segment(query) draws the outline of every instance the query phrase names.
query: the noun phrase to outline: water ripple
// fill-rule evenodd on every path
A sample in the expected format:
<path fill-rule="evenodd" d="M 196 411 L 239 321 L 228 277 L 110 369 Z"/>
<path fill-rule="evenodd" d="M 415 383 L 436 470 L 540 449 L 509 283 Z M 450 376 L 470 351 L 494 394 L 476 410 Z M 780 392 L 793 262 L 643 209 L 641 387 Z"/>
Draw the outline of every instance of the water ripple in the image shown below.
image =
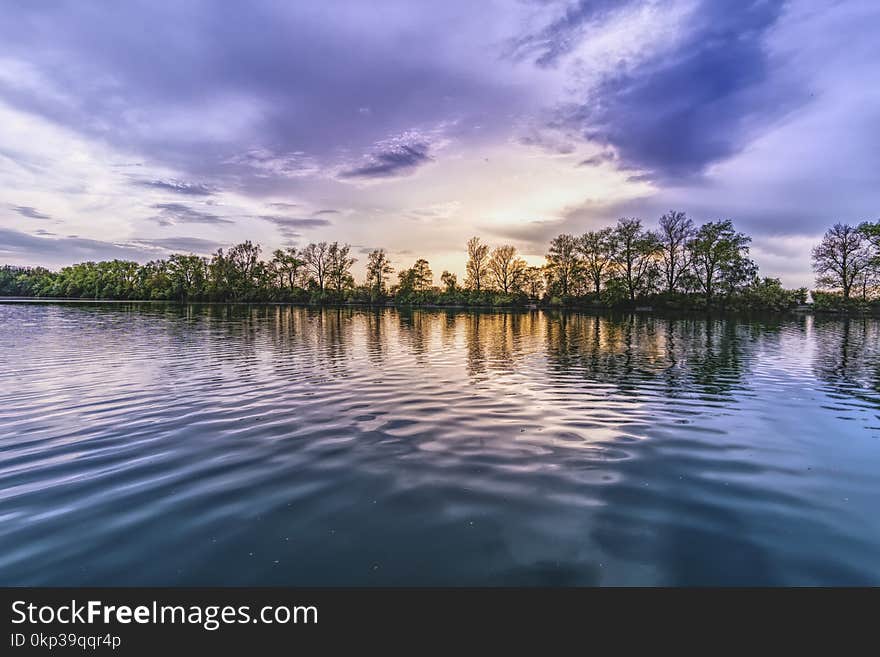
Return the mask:
<path fill-rule="evenodd" d="M 875 511 L 880 470 L 880 322 L 868 319 L 777 318 L 752 320 L 532 313 L 324 310 L 271 306 L 170 306 L 151 304 L 0 304 L 0 584 L 320 584 L 880 584 L 880 521 Z"/>

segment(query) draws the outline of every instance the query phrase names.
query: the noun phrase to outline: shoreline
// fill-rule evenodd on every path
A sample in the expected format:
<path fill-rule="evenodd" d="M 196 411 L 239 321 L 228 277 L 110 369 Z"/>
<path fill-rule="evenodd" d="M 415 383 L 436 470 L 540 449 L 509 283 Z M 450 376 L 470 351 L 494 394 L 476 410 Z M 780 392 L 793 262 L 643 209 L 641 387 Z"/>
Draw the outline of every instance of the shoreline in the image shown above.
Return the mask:
<path fill-rule="evenodd" d="M 523 312 L 544 311 L 600 313 L 624 313 L 646 315 L 680 314 L 699 315 L 761 315 L 765 316 L 812 315 L 850 317 L 880 317 L 880 313 L 867 311 L 849 311 L 817 309 L 807 306 L 803 306 L 785 310 L 758 310 L 750 311 L 721 309 L 673 308 L 639 306 L 634 308 L 578 305 L 564 305 L 532 304 L 527 306 L 513 305 L 451 305 L 429 304 L 398 304 L 391 302 L 379 304 L 356 302 L 344 302 L 316 303 L 289 301 L 173 301 L 169 300 L 68 298 L 44 297 L 0 297 L 0 304 L 105 304 L 109 305 L 136 304 L 183 306 L 191 305 L 210 306 L 286 306 L 318 309 L 325 308 L 353 308 L 379 310 L 386 309 L 480 311 L 494 311 L 498 312 L 513 311 Z"/>

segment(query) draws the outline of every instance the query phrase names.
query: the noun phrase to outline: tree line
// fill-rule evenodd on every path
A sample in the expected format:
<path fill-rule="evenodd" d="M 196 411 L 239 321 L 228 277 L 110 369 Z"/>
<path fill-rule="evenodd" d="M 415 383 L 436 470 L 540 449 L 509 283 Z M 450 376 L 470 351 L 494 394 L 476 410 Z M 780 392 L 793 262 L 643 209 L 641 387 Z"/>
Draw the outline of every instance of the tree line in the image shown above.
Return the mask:
<path fill-rule="evenodd" d="M 263 259 L 261 247 L 249 241 L 218 251 L 208 258 L 190 254 L 176 254 L 144 264 L 121 260 L 78 263 L 54 272 L 47 269 L 6 266 L 0 269 L 0 295 L 92 299 L 244 302 L 369 303 L 506 306 L 535 304 L 571 306 L 634 307 L 641 305 L 674 309 L 786 310 L 807 302 L 807 289 L 785 290 L 778 279 L 759 276 L 758 268 L 749 255 L 750 237 L 736 230 L 731 220 L 711 221 L 697 226 L 684 212 L 669 211 L 652 230 L 636 218 L 621 218 L 615 226 L 585 232 L 581 235 L 560 234 L 551 241 L 543 266 L 530 266 L 513 245 L 491 246 L 475 236 L 466 243 L 465 280 L 443 270 L 437 283 L 428 261 L 419 257 L 412 266 L 396 271 L 384 249 L 374 249 L 367 254 L 365 279 L 359 284 L 351 273 L 356 260 L 349 244 L 322 242 L 276 250 Z M 812 292 L 816 306 L 831 310 L 876 306 L 880 284 L 880 222 L 854 226 L 838 224 L 829 229 L 812 253 L 819 289 Z"/>

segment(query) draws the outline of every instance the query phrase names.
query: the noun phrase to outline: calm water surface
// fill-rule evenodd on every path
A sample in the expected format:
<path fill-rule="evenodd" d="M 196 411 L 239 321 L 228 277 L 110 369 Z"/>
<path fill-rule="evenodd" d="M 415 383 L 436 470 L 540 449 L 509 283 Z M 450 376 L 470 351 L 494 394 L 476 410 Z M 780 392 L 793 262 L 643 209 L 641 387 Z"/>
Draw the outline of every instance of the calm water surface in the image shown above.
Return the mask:
<path fill-rule="evenodd" d="M 880 584 L 880 322 L 801 317 L 764 320 L 416 311 L 316 310 L 302 308 L 91 304 L 0 304 L 0 584 L 70 585 L 103 584 L 451 585 Z"/>

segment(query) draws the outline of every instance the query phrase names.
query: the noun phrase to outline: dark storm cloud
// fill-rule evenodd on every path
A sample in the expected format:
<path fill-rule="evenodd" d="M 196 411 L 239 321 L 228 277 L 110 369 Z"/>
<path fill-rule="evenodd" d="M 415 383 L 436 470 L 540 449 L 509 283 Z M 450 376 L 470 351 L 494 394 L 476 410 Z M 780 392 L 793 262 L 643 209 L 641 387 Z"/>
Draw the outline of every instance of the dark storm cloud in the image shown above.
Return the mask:
<path fill-rule="evenodd" d="M 563 108 L 555 124 L 568 127 L 581 126 L 585 138 L 614 147 L 623 165 L 651 171 L 655 179 L 685 177 L 701 173 L 709 164 L 725 159 L 741 150 L 760 129 L 805 99 L 784 86 L 771 83 L 771 70 L 763 39 L 780 16 L 785 3 L 756 0 L 705 0 L 689 19 L 681 39 L 671 50 L 649 58 L 634 68 L 608 77 L 589 93 L 584 103 Z M 564 30 L 573 29 L 566 21 Z"/>
<path fill-rule="evenodd" d="M 367 152 L 363 161 L 350 161 L 337 176 L 343 179 L 379 179 L 409 174 L 431 160 L 431 143 L 418 140 L 371 150 L 371 145 L 412 125 L 437 125 L 462 116 L 481 120 L 481 130 L 508 130 L 510 118 L 526 101 L 524 92 L 508 82 L 510 58 L 552 68 L 617 11 L 641 6 L 641 0 L 604 0 L 535 4 L 550 20 L 507 41 L 508 59 L 491 60 L 492 49 L 484 50 L 485 70 L 468 64 L 469 50 L 450 48 L 451 27 L 479 20 L 479 9 L 463 2 L 433 6 L 416 28 L 410 24 L 413 8 L 406 2 L 388 4 L 380 15 L 360 3 L 342 3 L 325 8 L 267 2 L 234 3 L 219 13 L 211 2 L 165 3 L 136 1 L 112 5 L 80 3 L 20 3 L 14 9 L 15 20 L 0 21 L 0 54 L 27 62 L 35 78 L 13 88 L 0 83 L 0 96 L 13 105 L 194 175 L 226 177 L 229 183 L 264 192 L 278 189 L 285 179 L 304 185 L 302 179 L 334 168 L 341 146 L 349 153 Z M 690 175 L 740 150 L 752 133 L 751 128 L 790 105 L 770 87 L 763 39 L 785 4 L 758 0 L 703 0 L 688 18 L 673 46 L 633 68 L 610 73 L 598 89 L 585 90 L 583 102 L 561 108 L 553 123 L 615 147 L 624 165 L 654 171 L 657 178 Z M 156 179 L 145 185 L 187 195 L 207 195 L 209 187 Z M 566 141 L 553 146 L 566 153 L 575 146 Z"/>
<path fill-rule="evenodd" d="M 332 167 L 342 145 L 352 153 L 363 152 L 380 139 L 415 124 L 432 125 L 460 116 L 483 116 L 501 106 L 508 108 L 518 93 L 504 77 L 487 77 L 471 66 L 463 68 L 454 53 L 439 47 L 458 26 L 467 26 L 474 17 L 465 3 L 425 7 L 425 20 L 414 26 L 412 4 L 391 1 L 379 12 L 367 3 L 280 3 L 267 0 L 224 4 L 222 12 L 211 2 L 176 3 L 134 0 L 124 3 L 14 3 L 0 23 L 0 55 L 27 63 L 25 84 L 5 85 L 0 76 L 0 97 L 13 106 L 198 178 L 227 176 L 230 183 L 263 191 L 281 188 L 266 181 L 315 173 L 316 162 Z M 411 153 L 378 153 L 373 164 L 355 165 L 351 175 L 382 176 L 417 165 L 427 154 L 416 145 Z"/>
<path fill-rule="evenodd" d="M 34 208 L 29 206 L 12 206 L 12 210 L 23 217 L 42 220 L 47 220 L 52 218 L 48 215 L 40 212 Z"/>
<path fill-rule="evenodd" d="M 161 203 L 150 206 L 160 212 L 152 219 L 160 225 L 167 226 L 178 224 L 192 224 L 196 223 L 205 224 L 230 224 L 235 223 L 228 219 L 220 217 L 217 215 L 203 212 L 181 203 Z"/>
<path fill-rule="evenodd" d="M 139 181 L 137 184 L 141 186 L 191 196 L 209 196 L 215 194 L 216 190 L 207 185 L 200 183 L 190 183 L 173 179 L 163 180 Z"/>
<path fill-rule="evenodd" d="M 382 145 L 380 149 L 369 155 L 364 163 L 344 171 L 339 174 L 341 178 L 386 178 L 409 174 L 415 171 L 418 167 L 431 161 L 429 153 L 430 144 L 425 141 L 416 140 L 410 141 L 396 140 Z"/>

